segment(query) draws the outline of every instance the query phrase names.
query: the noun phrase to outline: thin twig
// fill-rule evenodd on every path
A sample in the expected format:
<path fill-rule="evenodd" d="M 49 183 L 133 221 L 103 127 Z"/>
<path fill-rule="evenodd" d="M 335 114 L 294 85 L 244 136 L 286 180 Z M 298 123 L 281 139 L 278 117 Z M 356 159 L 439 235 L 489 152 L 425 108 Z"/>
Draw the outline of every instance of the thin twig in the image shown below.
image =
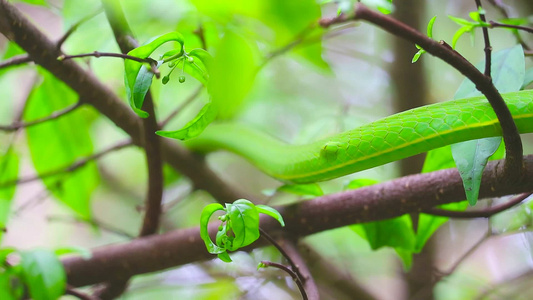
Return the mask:
<path fill-rule="evenodd" d="M 272 244 L 280 253 L 284 257 L 288 260 L 287 261 L 296 272 L 297 272 L 297 267 L 293 260 L 291 258 L 285 251 L 281 246 L 281 245 L 274 240 L 269 234 L 260 227 L 259 226 L 259 230 L 262 237 Z"/>
<path fill-rule="evenodd" d="M 311 300 L 319 300 L 320 297 L 317 285 L 310 271 L 306 260 L 302 256 L 301 252 L 299 248 L 296 244 L 297 240 L 293 238 L 286 238 L 281 239 L 280 244 L 284 249 L 286 254 L 291 258 L 293 262 L 296 266 L 296 269 L 293 269 L 298 276 L 301 282 L 302 282 L 308 298 Z"/>
<path fill-rule="evenodd" d="M 73 111 L 82 106 L 82 102 L 78 101 L 78 102 L 64 109 L 54 112 L 48 116 L 43 118 L 32 121 L 27 122 L 23 122 L 17 121 L 12 124 L 8 125 L 0 125 L 0 131 L 7 131 L 9 132 L 18 130 L 18 129 L 30 127 L 39 124 L 52 120 L 57 119 Z"/>
<path fill-rule="evenodd" d="M 505 18 L 509 19 L 510 17 L 505 4 L 500 0 L 488 0 L 488 2 L 498 9 L 503 16 Z M 531 49 L 527 43 L 523 40 L 519 32 L 517 31 L 512 32 L 515 36 L 517 40 L 522 46 L 525 50 L 529 50 Z"/>
<path fill-rule="evenodd" d="M 504 28 L 510 28 L 525 31 L 529 33 L 533 33 L 533 28 L 524 26 L 507 24 L 492 21 L 487 22 L 491 25 L 491 28 L 501 27 Z"/>
<path fill-rule="evenodd" d="M 57 59 L 61 61 L 76 58 L 89 57 L 93 57 L 97 58 L 102 57 L 114 57 L 131 60 L 141 63 L 148 63 L 151 68 L 151 72 L 158 78 L 160 77 L 160 73 L 157 67 L 157 61 L 149 57 L 145 58 L 141 58 L 125 54 L 119 53 L 113 53 L 94 51 L 95 52 L 75 55 L 60 55 Z"/>
<path fill-rule="evenodd" d="M 129 140 L 122 141 L 102 151 L 86 157 L 75 162 L 67 166 L 60 167 L 60 168 L 39 174 L 27 177 L 20 178 L 0 183 L 0 188 L 15 185 L 26 183 L 47 178 L 65 173 L 73 172 L 80 168 L 84 166 L 91 161 L 96 160 L 107 154 L 121 149 L 129 146 L 133 145 L 132 141 L 128 139 Z"/>
<path fill-rule="evenodd" d="M 485 50 L 485 69 L 484 73 L 487 77 L 491 78 L 491 55 L 492 49 L 488 32 L 488 30 L 486 27 L 482 27 L 483 36 L 485 45 L 484 52 Z M 482 12 L 482 8 L 481 1 L 479 0 L 475 0 L 477 10 Z M 482 22 L 486 23 L 486 18 L 484 13 L 480 13 L 479 15 Z"/>
<path fill-rule="evenodd" d="M 206 50 L 207 50 L 207 43 L 205 37 L 205 31 L 203 25 L 200 23 L 197 29 L 196 29 L 192 32 L 199 38 L 203 49 Z"/>
<path fill-rule="evenodd" d="M 192 94 L 188 96 L 186 100 L 184 101 L 173 111 L 161 122 L 159 126 L 163 128 L 180 112 L 187 106 L 191 103 L 199 96 L 203 89 L 203 86 L 199 86 Z"/>
<path fill-rule="evenodd" d="M 308 298 L 305 290 L 303 284 L 296 273 L 294 271 L 287 267 L 281 264 L 268 261 L 261 261 L 261 265 L 262 264 L 266 267 L 274 267 L 284 271 L 290 275 L 293 279 L 297 285 L 304 300 L 308 300 Z"/>
<path fill-rule="evenodd" d="M 461 219 L 484 218 L 489 218 L 494 215 L 506 210 L 520 203 L 530 196 L 531 196 L 531 193 L 524 193 L 502 204 L 485 209 L 481 210 L 473 211 L 454 211 L 436 208 L 432 208 L 422 211 L 424 213 L 436 216 L 448 217 L 452 218 Z"/>
<path fill-rule="evenodd" d="M 28 54 L 22 54 L 10 58 L 4 61 L 0 62 L 0 69 L 18 65 L 23 64 L 29 62 L 33 61 L 32 60 Z"/>

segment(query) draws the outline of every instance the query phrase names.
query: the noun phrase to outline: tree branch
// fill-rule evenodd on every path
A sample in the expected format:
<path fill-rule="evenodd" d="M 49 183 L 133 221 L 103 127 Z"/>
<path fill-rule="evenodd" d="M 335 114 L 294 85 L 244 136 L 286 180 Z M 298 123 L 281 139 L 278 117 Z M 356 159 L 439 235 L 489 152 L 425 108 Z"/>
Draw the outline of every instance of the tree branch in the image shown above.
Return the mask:
<path fill-rule="evenodd" d="M 333 18 L 320 20 L 320 25 L 326 28 L 336 24 L 341 24 L 350 21 L 363 20 L 375 25 L 396 36 L 400 37 L 420 46 L 429 53 L 439 58 L 453 67 L 467 77 L 475 84 L 476 88 L 484 94 L 493 108 L 502 128 L 506 151 L 506 160 L 504 171 L 507 175 L 505 180 L 514 181 L 524 180 L 523 173 L 523 164 L 522 160 L 523 152 L 521 139 L 511 114 L 502 97 L 493 84 L 491 78 L 486 76 L 456 51 L 443 42 L 438 42 L 431 39 L 414 29 L 388 16 L 372 11 L 359 2 L 356 6 L 354 16 L 350 17 L 344 14 Z"/>
<path fill-rule="evenodd" d="M 466 198 L 459 173 L 455 168 L 435 172 L 408 176 L 367 187 L 328 195 L 292 205 L 275 208 L 283 215 L 288 233 L 295 236 L 303 236 L 352 224 L 382 220 L 400 216 L 407 213 L 418 212 L 442 204 L 459 201 Z M 68 282 L 76 286 L 87 285 L 115 278 L 124 278 L 139 274 L 161 270 L 192 262 L 215 258 L 205 250 L 205 245 L 200 236 L 200 229 L 196 227 L 173 231 L 164 234 L 137 239 L 128 243 L 112 245 L 95 249 L 91 258 L 87 260 L 80 257 L 69 257 L 62 260 L 68 275 Z M 495 161 L 488 164 L 483 175 L 479 198 L 503 196 L 516 193 L 533 191 L 533 180 L 515 184 L 503 179 L 502 166 L 503 161 Z M 271 218 L 261 218 L 261 229 L 272 233 L 281 230 L 279 223 Z M 533 156 L 527 156 L 525 160 L 525 171 L 528 178 L 533 178 Z M 265 245 L 267 241 L 260 239 L 248 248 L 248 250 Z M 219 228 L 213 223 L 210 227 L 213 236 Z"/>

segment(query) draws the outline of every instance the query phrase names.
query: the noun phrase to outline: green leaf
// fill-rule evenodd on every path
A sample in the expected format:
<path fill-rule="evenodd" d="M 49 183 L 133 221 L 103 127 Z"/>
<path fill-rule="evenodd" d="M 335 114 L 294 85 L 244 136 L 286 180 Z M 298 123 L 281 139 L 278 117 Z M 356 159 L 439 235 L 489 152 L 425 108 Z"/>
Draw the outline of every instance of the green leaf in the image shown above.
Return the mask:
<path fill-rule="evenodd" d="M 127 59 L 124 61 L 125 69 L 125 77 L 124 77 L 127 96 L 131 107 L 139 116 L 144 118 L 149 115 L 141 109 L 143 104 L 146 91 L 142 92 L 144 87 L 146 86 L 147 76 L 146 74 L 138 76 L 143 66 L 147 70 L 146 66 L 142 63 Z M 144 45 L 134 49 L 127 53 L 129 55 L 145 59 L 149 57 L 155 50 L 163 44 L 172 41 L 178 42 L 179 44 L 180 53 L 183 53 L 183 46 L 184 42 L 181 34 L 177 32 L 171 32 L 158 37 L 152 41 Z M 139 80 L 145 80 L 142 82 L 136 82 Z"/>
<path fill-rule="evenodd" d="M 156 134 L 165 137 L 177 139 L 181 140 L 185 140 L 193 138 L 201 134 L 208 125 L 215 119 L 217 115 L 217 111 L 216 107 L 210 102 L 203 107 L 195 118 L 187 123 L 184 127 L 178 130 L 174 131 L 157 131 Z"/>
<path fill-rule="evenodd" d="M 25 283 L 28 287 L 31 297 L 36 300 L 54 300 L 63 295 L 66 287 L 66 275 L 63 266 L 56 256 L 52 252 L 47 250 L 38 249 L 36 250 L 20 252 L 21 258 L 21 266 L 23 278 Z"/>
<path fill-rule="evenodd" d="M 379 181 L 372 179 L 361 178 L 359 179 L 355 179 L 350 181 L 344 188 L 344 189 L 348 189 L 351 190 L 360 188 L 373 185 L 379 183 Z"/>
<path fill-rule="evenodd" d="M 255 206 L 258 212 L 261 213 L 268 215 L 275 219 L 280 223 L 283 228 L 285 225 L 283 218 L 279 212 L 273 208 L 265 205 L 257 205 Z"/>
<path fill-rule="evenodd" d="M 443 147 L 432 150 L 427 153 L 425 161 L 423 166 L 422 173 L 426 173 L 444 169 L 454 168 L 456 167 L 451 151 L 451 144 Z"/>
<path fill-rule="evenodd" d="M 0 272 L 0 299 L 7 300 L 16 300 L 23 299 L 24 293 L 24 286 L 22 285 L 22 281 L 19 274 L 16 272 L 15 268 L 4 268 L 4 270 Z"/>
<path fill-rule="evenodd" d="M 395 251 L 402 261 L 404 268 L 405 271 L 409 271 L 411 268 L 413 260 L 413 251 L 407 250 L 400 248 L 394 248 Z"/>
<path fill-rule="evenodd" d="M 81 257 L 85 259 L 89 259 L 92 257 L 92 253 L 89 249 L 81 247 L 75 246 L 69 246 L 71 247 L 66 247 L 58 248 L 54 250 L 54 254 L 59 257 L 59 256 L 71 254 L 77 254 L 81 256 Z"/>
<path fill-rule="evenodd" d="M 416 237 L 412 227 L 412 223 L 410 218 L 407 214 L 403 216 L 387 220 L 354 225 L 350 226 L 351 229 L 369 242 L 370 247 L 374 250 L 384 247 L 391 247 L 400 251 L 402 259 L 406 264 L 410 261 L 405 257 L 407 253 L 411 254 L 414 253 L 415 247 Z"/>
<path fill-rule="evenodd" d="M 88 112 L 82 107 L 62 117 L 33 126 L 26 129 L 28 143 L 34 167 L 38 174 L 42 174 L 50 171 L 64 168 L 71 165 L 82 157 L 92 155 L 93 148 L 89 130 Z M 45 178 L 43 182 L 49 191 L 58 199 L 70 207 L 82 218 L 90 219 L 90 202 L 91 196 L 99 182 L 99 174 L 95 162 L 91 162 L 73 172 L 68 172 Z M 48 116 L 54 112 L 74 104 L 78 97 L 71 89 L 47 72 L 43 71 L 43 82 L 34 88 L 28 100 L 24 115 L 24 121 L 30 121 Z"/>
<path fill-rule="evenodd" d="M 490 27 L 490 24 L 482 21 L 481 18 L 481 14 L 486 14 L 484 10 L 481 7 L 478 11 L 470 12 L 469 14 L 470 18 L 480 25 Z"/>
<path fill-rule="evenodd" d="M 0 157 L 0 186 L 4 183 L 14 180 L 17 178 L 19 167 L 19 158 L 17 154 L 13 149 L 14 148 L 9 148 L 5 154 Z M 0 244 L 2 239 L 4 232 L 7 226 L 7 223 L 10 212 L 11 205 L 15 191 L 17 185 L 12 185 L 7 187 L 0 187 Z"/>
<path fill-rule="evenodd" d="M 220 253 L 217 255 L 219 259 L 220 259 L 225 262 L 229 263 L 232 262 L 232 261 L 229 255 L 225 250 L 224 252 Z"/>
<path fill-rule="evenodd" d="M 429 38 L 433 38 L 433 27 L 437 16 L 433 16 L 428 23 L 427 28 L 427 35 Z"/>
<path fill-rule="evenodd" d="M 473 206 L 477 203 L 482 174 L 490 156 L 497 150 L 501 142 L 501 137 L 493 137 L 483 139 L 468 141 L 451 145 L 453 156 L 463 182 L 467 199 L 470 205 Z"/>
<path fill-rule="evenodd" d="M 186 55 L 189 57 L 184 61 L 185 65 L 184 70 L 186 72 L 192 76 L 203 84 L 207 86 L 209 78 L 210 71 L 213 66 L 213 57 L 206 51 L 202 49 L 194 49 Z"/>
<path fill-rule="evenodd" d="M 525 76 L 525 59 L 523 49 L 521 45 L 516 45 L 516 46 L 499 51 L 492 54 L 491 75 L 494 84 L 500 93 L 503 93 L 519 91 L 524 82 Z M 472 82 L 467 77 L 461 84 L 454 97 L 454 99 L 461 99 L 481 95 Z M 476 64 L 476 68 L 482 72 L 484 71 L 485 65 L 484 59 L 481 63 Z"/>
<path fill-rule="evenodd" d="M 449 218 L 430 215 L 424 214 L 422 212 L 419 216 L 415 248 L 415 253 L 420 252 L 427 241 L 440 226 L 447 222 Z M 467 201 L 462 201 L 460 202 L 452 203 L 439 206 L 438 207 L 443 209 L 459 211 L 465 211 L 468 205 Z"/>
<path fill-rule="evenodd" d="M 415 240 L 415 236 L 412 228 L 412 224 L 409 216 L 407 215 L 387 220 L 354 225 L 349 227 L 368 241 L 372 249 L 376 250 L 382 247 L 388 246 L 393 247 L 397 247 L 409 250 L 414 250 Z"/>
<path fill-rule="evenodd" d="M 23 2 L 29 4 L 43 6 L 47 6 L 47 4 L 45 0 L 17 0 L 14 2 Z"/>
<path fill-rule="evenodd" d="M 286 184 L 281 186 L 276 190 L 280 191 L 294 194 L 304 196 L 321 196 L 324 194 L 323 191 L 320 186 L 316 183 L 312 183 L 308 184 Z"/>
<path fill-rule="evenodd" d="M 502 19 L 498 20 L 500 23 L 512 25 L 524 25 L 528 24 L 528 19 L 526 18 L 508 18 L 506 19 Z"/>
<path fill-rule="evenodd" d="M 230 204 L 226 204 L 226 211 L 231 223 L 231 229 L 235 237 L 232 244 L 228 249 L 234 251 L 242 247 L 249 245 L 258 239 L 260 235 L 259 230 L 259 215 L 258 211 L 253 203 L 244 199 L 240 199 Z"/>
<path fill-rule="evenodd" d="M 139 116 L 144 118 L 148 117 L 148 113 L 144 112 L 139 108 L 143 106 L 144 99 L 151 85 L 154 73 L 150 70 L 143 64 L 140 69 L 133 87 L 132 99 L 136 102 L 132 108 Z M 160 66 L 161 62 L 158 62 L 157 66 Z"/>
<path fill-rule="evenodd" d="M 464 27 L 471 27 L 469 26 L 474 25 L 476 24 L 472 22 L 465 19 L 456 17 L 449 15 L 448 18 L 449 18 L 453 21 L 459 25 L 463 26 Z"/>
<path fill-rule="evenodd" d="M 426 53 L 426 51 L 422 49 L 420 50 L 416 53 L 415 54 L 412 59 L 412 63 L 414 63 L 418 61 L 422 54 Z"/>
<path fill-rule="evenodd" d="M 364 1 L 360 1 L 369 7 L 377 9 L 379 11 L 384 14 L 390 14 L 393 10 L 392 0 L 362 0 Z M 352 3 L 350 9 L 353 9 L 354 5 Z"/>
<path fill-rule="evenodd" d="M 257 67 L 254 56 L 255 50 L 252 49 L 252 44 L 239 35 L 228 29 L 225 34 L 217 49 L 208 86 L 208 91 L 214 104 L 218 110 L 220 118 L 227 119 L 233 117 L 241 107 L 244 99 L 252 87 L 255 78 Z"/>
<path fill-rule="evenodd" d="M 473 32 L 474 27 L 472 26 L 465 26 L 460 28 L 459 28 L 454 35 L 452 39 L 452 49 L 456 49 L 456 45 L 459 39 L 464 33 L 469 32 Z"/>
<path fill-rule="evenodd" d="M 208 231 L 208 226 L 209 220 L 214 213 L 221 210 L 225 212 L 225 208 L 220 204 L 216 203 L 213 203 L 206 206 L 202 211 L 200 222 L 200 227 L 201 231 L 200 233 L 201 237 L 204 242 L 209 253 L 213 254 L 217 254 L 227 251 L 223 248 L 221 248 L 214 244 L 209 236 Z"/>

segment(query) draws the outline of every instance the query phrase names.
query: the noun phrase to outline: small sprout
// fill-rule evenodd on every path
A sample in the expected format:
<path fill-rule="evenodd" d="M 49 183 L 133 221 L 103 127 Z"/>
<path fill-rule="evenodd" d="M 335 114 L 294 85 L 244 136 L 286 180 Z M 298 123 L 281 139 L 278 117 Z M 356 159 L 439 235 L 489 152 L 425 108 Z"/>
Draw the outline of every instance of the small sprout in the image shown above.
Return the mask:
<path fill-rule="evenodd" d="M 180 75 L 178 79 L 180 83 L 184 83 L 186 79 L 187 78 L 183 75 Z"/>
<path fill-rule="evenodd" d="M 167 76 L 169 75 L 165 76 L 162 78 L 162 82 L 163 84 L 167 84 L 169 80 L 169 76 Z"/>
<path fill-rule="evenodd" d="M 63 61 L 65 59 L 65 55 L 61 55 L 57 57 L 58 62 L 59 61 Z"/>
<path fill-rule="evenodd" d="M 260 268 L 265 268 L 268 266 L 262 262 L 260 262 L 259 264 L 258 262 L 257 270 L 262 269 Z"/>

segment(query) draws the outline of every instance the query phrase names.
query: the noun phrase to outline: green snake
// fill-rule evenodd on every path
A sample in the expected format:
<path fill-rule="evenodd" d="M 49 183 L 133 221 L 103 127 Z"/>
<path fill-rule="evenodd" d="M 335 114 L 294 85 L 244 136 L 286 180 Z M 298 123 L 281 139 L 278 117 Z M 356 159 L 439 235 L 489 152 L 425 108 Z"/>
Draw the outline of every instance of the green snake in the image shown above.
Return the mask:
<path fill-rule="evenodd" d="M 328 180 L 388 163 L 447 145 L 469 140 L 495 136 L 501 136 L 501 128 L 493 110 L 484 96 L 475 97 L 438 103 L 399 113 L 325 139 L 303 145 L 289 145 L 269 135 L 242 125 L 230 124 L 212 124 L 199 136 L 186 142 L 186 146 L 192 150 L 200 152 L 208 152 L 222 149 L 233 152 L 243 157 L 267 174 L 282 181 L 292 183 L 305 183 Z M 520 133 L 533 132 L 533 90 L 502 94 L 512 114 Z"/>

